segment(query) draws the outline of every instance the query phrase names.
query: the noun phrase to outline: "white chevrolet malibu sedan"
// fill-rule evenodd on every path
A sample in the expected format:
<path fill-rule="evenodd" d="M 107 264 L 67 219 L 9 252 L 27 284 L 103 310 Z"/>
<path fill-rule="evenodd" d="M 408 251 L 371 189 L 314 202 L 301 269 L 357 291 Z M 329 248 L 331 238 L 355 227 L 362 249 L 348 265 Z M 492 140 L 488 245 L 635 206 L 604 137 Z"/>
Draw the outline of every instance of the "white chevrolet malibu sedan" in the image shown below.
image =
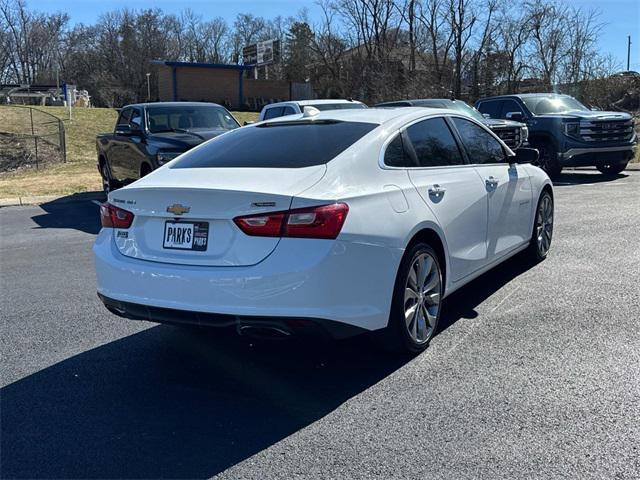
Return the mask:
<path fill-rule="evenodd" d="M 377 331 L 391 349 L 414 353 L 424 350 L 437 328 L 444 298 L 497 264 L 525 249 L 537 262 L 547 257 L 553 231 L 553 189 L 547 174 L 529 163 L 537 159 L 537 151 L 523 148 L 516 155 L 485 126 L 454 111 L 419 108 L 311 111 L 234 130 L 196 147 L 138 181 L 111 194 L 101 209 L 102 228 L 94 247 L 99 297 L 111 312 L 127 318 L 163 322 L 236 327 L 241 334 L 286 335 L 324 332 L 341 339 L 365 331 Z"/>

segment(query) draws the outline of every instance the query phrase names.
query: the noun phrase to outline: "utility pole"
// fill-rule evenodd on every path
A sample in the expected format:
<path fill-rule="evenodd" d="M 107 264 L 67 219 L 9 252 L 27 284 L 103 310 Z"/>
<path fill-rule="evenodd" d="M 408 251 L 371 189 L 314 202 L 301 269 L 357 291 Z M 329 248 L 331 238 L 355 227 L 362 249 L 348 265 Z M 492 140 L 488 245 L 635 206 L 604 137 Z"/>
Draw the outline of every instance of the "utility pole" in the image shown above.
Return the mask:
<path fill-rule="evenodd" d="M 147 85 L 147 100 L 149 103 L 151 99 L 150 90 L 150 73 L 146 73 Z"/>
<path fill-rule="evenodd" d="M 630 69 L 630 60 L 631 42 L 631 37 L 629 34 L 628 39 L 628 43 L 627 62 L 627 71 L 631 70 Z"/>

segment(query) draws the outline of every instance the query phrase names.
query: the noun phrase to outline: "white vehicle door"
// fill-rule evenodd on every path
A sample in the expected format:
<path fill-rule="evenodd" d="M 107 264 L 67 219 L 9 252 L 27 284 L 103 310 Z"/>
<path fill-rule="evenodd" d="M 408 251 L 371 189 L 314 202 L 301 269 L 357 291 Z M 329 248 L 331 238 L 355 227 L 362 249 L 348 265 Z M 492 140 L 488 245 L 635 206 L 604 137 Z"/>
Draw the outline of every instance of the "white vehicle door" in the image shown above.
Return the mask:
<path fill-rule="evenodd" d="M 463 278 L 485 265 L 487 260 L 487 206 L 486 191 L 474 168 L 467 164 L 450 128 L 443 117 L 438 117 L 420 121 L 407 127 L 403 134 L 410 155 L 417 166 L 408 169 L 411 181 L 425 204 L 434 214 L 445 234 L 450 260 L 450 279 L 454 282 Z"/>
<path fill-rule="evenodd" d="M 467 153 L 469 160 L 482 180 L 487 195 L 489 208 L 488 221 L 488 255 L 490 261 L 500 258 L 531 239 L 533 203 L 531 182 L 527 169 L 521 165 L 509 164 L 502 145 L 487 129 L 465 118 L 451 117 Z"/>

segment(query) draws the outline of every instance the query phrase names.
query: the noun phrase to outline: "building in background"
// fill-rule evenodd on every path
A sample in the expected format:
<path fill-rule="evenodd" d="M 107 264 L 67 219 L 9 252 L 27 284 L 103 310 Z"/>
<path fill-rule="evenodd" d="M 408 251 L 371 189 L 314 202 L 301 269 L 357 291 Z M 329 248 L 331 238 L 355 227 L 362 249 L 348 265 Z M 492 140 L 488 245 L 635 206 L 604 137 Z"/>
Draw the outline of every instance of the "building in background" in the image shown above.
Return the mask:
<path fill-rule="evenodd" d="M 312 99 L 314 95 L 311 84 L 269 79 L 267 75 L 257 75 L 255 65 L 242 65 L 199 63 L 168 61 L 153 61 L 157 74 L 157 99 L 161 101 L 208 101 L 217 103 L 234 110 L 259 110 L 266 104 L 278 101 Z"/>

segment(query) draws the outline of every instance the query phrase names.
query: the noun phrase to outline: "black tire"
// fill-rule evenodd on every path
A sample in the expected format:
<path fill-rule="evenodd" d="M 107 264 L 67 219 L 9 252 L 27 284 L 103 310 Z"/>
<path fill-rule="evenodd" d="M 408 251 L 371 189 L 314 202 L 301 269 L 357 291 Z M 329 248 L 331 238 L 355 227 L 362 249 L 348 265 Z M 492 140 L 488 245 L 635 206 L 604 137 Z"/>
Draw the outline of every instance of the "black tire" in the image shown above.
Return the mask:
<path fill-rule="evenodd" d="M 381 333 L 382 346 L 388 351 L 412 355 L 416 355 L 426 349 L 437 328 L 442 308 L 442 297 L 444 288 L 442 271 L 436 251 L 428 244 L 420 242 L 410 247 L 405 254 L 399 268 L 394 288 L 391 310 L 388 326 Z M 413 304 L 407 301 L 407 291 L 411 289 L 410 285 L 412 281 L 409 277 L 419 279 L 416 266 L 424 258 L 423 268 L 427 269 L 427 262 L 432 262 L 428 267 L 435 269 L 426 274 L 423 283 L 419 289 L 422 293 L 420 297 L 416 296 Z M 414 311 L 413 323 L 406 321 L 406 313 L 412 306 L 416 307 Z M 437 280 L 437 285 L 428 290 L 424 288 Z M 437 296 L 437 311 L 432 303 Z M 420 328 L 423 323 L 425 328 Z M 423 315 L 418 316 L 421 311 Z M 410 330 L 414 331 L 413 335 Z"/>
<path fill-rule="evenodd" d="M 553 143 L 553 142 L 548 141 L 534 144 L 534 148 L 539 149 L 539 158 L 536 165 L 545 171 L 550 178 L 557 178 L 560 174 L 562 170 L 562 167 L 558 161 L 557 156 L 557 149 Z"/>
<path fill-rule="evenodd" d="M 529 259 L 534 263 L 538 263 L 544 260 L 548 255 L 552 240 L 553 234 L 554 205 L 552 195 L 546 190 L 541 194 L 537 204 L 533 225 L 530 243 L 527 251 Z M 547 216 L 550 210 L 550 218 Z"/>
<path fill-rule="evenodd" d="M 101 165 L 100 170 L 102 181 L 103 191 L 106 197 L 112 191 L 116 189 L 114 185 L 115 183 L 111 178 L 110 171 L 105 161 Z"/>
<path fill-rule="evenodd" d="M 140 178 L 142 178 L 147 175 L 152 171 L 152 169 L 147 163 L 143 163 L 140 170 Z"/>
<path fill-rule="evenodd" d="M 620 173 L 626 169 L 628 162 L 623 163 L 609 164 L 600 164 L 595 167 L 602 173 L 606 175 L 616 175 Z"/>

